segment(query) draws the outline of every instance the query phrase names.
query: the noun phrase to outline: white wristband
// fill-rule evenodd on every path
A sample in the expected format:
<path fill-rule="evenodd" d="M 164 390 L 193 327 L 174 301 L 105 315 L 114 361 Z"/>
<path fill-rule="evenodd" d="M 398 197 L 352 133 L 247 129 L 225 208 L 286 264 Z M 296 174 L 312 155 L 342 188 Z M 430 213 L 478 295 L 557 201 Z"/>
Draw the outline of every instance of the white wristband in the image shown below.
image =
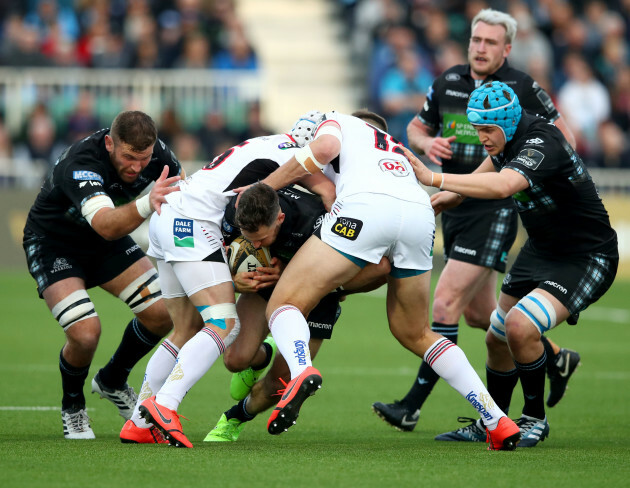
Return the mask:
<path fill-rule="evenodd" d="M 154 210 L 151 206 L 150 200 L 149 198 L 149 194 L 135 200 L 137 210 L 141 217 L 145 219 L 151 215 Z"/>

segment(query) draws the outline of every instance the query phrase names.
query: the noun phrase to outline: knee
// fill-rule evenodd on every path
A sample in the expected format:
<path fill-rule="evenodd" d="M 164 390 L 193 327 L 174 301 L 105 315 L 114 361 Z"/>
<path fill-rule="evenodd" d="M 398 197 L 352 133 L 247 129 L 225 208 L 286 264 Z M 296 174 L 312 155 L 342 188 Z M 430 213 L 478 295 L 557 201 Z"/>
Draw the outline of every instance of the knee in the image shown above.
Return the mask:
<path fill-rule="evenodd" d="M 486 310 L 477 310 L 472 307 L 468 307 L 464 312 L 464 317 L 467 325 L 473 328 L 478 328 L 484 330 L 488 330 L 490 323 L 490 316 L 493 310 L 494 309 Z"/>
<path fill-rule="evenodd" d="M 162 301 L 158 301 L 154 306 L 139 314 L 137 316 L 141 323 L 152 333 L 160 337 L 164 337 L 172 331 L 173 327 L 173 322 L 167 310 Z"/>
<path fill-rule="evenodd" d="M 101 331 L 100 325 L 94 325 L 82 326 L 79 322 L 66 331 L 66 337 L 69 344 L 73 347 L 79 349 L 84 352 L 94 353 L 96 350 L 99 342 Z"/>
<path fill-rule="evenodd" d="M 519 312 L 512 309 L 505 318 L 505 327 L 507 342 L 511 350 L 514 351 L 527 347 L 529 344 L 534 343 L 540 340 L 540 334 L 539 332 L 529 319 Z"/>
<path fill-rule="evenodd" d="M 242 353 L 244 352 L 238 349 L 231 346 L 226 349 L 223 358 L 224 364 L 227 370 L 233 373 L 240 372 L 248 368 L 252 358 L 248 355 Z"/>

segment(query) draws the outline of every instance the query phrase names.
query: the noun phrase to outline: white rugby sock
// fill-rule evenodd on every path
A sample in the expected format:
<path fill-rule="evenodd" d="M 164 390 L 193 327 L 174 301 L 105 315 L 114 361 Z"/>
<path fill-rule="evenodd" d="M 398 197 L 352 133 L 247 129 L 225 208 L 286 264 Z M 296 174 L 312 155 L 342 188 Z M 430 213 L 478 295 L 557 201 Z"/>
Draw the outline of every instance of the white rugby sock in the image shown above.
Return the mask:
<path fill-rule="evenodd" d="M 210 327 L 204 327 L 180 349 L 176 363 L 162 387 L 156 396 L 156 402 L 172 410 L 176 410 L 188 391 L 210 368 L 225 350 L 225 346 L 220 336 Z"/>
<path fill-rule="evenodd" d="M 310 351 L 308 345 L 310 337 L 310 333 L 307 322 L 298 308 L 288 305 L 283 305 L 274 311 L 269 322 L 269 327 L 278 349 L 287 363 L 290 369 L 292 380 L 308 367 L 312 365 Z"/>
<path fill-rule="evenodd" d="M 158 392 L 171 372 L 176 361 L 179 350 L 172 342 L 167 339 L 158 347 L 150 359 L 147 365 L 141 389 L 138 395 L 138 400 L 131 418 L 135 425 L 142 428 L 149 428 L 152 424 L 146 422 L 139 414 L 139 407 L 140 403 Z"/>
<path fill-rule="evenodd" d="M 445 338 L 439 338 L 426 352 L 423 359 L 452 387 L 462 395 L 480 414 L 485 426 L 493 430 L 501 417 L 505 416 L 504 412 L 497 406 L 479 377 L 470 364 L 461 348 Z"/>

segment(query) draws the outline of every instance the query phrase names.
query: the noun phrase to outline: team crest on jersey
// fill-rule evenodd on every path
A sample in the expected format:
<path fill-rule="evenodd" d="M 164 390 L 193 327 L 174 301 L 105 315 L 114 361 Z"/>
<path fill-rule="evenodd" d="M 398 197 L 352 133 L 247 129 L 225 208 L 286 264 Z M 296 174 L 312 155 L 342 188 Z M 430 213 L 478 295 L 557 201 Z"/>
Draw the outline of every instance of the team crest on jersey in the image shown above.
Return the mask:
<path fill-rule="evenodd" d="M 536 170 L 544 158 L 544 154 L 538 150 L 529 148 L 525 148 L 520 152 L 516 158 L 516 162 L 517 162 L 532 170 Z"/>
<path fill-rule="evenodd" d="M 383 159 L 378 162 L 381 171 L 385 172 L 397 177 L 405 177 L 409 175 L 409 171 L 404 162 L 393 159 Z"/>
<path fill-rule="evenodd" d="M 173 229 L 174 243 L 175 247 L 187 247 L 192 248 L 194 247 L 193 226 L 193 219 L 174 219 Z"/>
<path fill-rule="evenodd" d="M 87 181 L 91 180 L 100 182 L 102 185 L 104 182 L 103 178 L 97 173 L 90 171 L 84 170 L 82 171 L 73 171 L 73 179 L 76 180 Z"/>
<path fill-rule="evenodd" d="M 342 217 L 338 217 L 336 221 L 332 226 L 331 231 L 335 234 L 352 241 L 356 240 L 362 228 L 363 224 L 361 220 L 349 218 Z"/>

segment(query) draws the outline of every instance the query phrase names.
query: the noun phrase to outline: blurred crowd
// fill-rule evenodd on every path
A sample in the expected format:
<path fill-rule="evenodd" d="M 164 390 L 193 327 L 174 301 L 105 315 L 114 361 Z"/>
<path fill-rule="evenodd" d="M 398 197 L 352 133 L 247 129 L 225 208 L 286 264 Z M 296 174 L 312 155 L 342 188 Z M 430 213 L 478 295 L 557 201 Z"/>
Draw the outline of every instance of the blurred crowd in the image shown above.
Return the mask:
<path fill-rule="evenodd" d="M 482 8 L 491 7 L 507 11 L 518 20 L 518 33 L 508 60 L 513 66 L 529 73 L 548 91 L 577 137 L 579 152 L 591 167 L 630 168 L 630 0 L 525 0 L 521 1 L 445 0 L 330 0 L 346 24 L 347 40 L 352 47 L 353 59 L 366 80 L 364 105 L 387 116 L 392 134 L 405 142 L 407 123 L 419 111 L 434 77 L 454 64 L 465 63 L 471 18 Z M 259 60 L 236 9 L 236 0 L 1 0 L 0 5 L 0 67 L 121 68 L 126 69 L 259 70 Z M 99 101 L 89 91 L 81 91 L 72 98 L 72 106 L 61 118 L 49 102 L 35 103 L 19 135 L 9 134 L 0 105 L 0 186 L 9 160 L 51 165 L 66 145 L 110 123 L 113 115 L 97 108 Z M 243 123 L 235 127 L 227 122 L 228 114 L 209 109 L 193 127 L 182 121 L 174 107 L 167 107 L 157 121 L 161 136 L 183 161 L 205 161 L 243 139 L 272 132 L 261 123 L 260 104 L 253 100 L 244 109 Z"/>
<path fill-rule="evenodd" d="M 426 92 L 434 77 L 453 65 L 465 63 L 471 20 L 480 9 L 490 7 L 509 12 L 518 21 L 518 32 L 508 59 L 510 65 L 528 73 L 547 90 L 576 136 L 580 154 L 590 166 L 611 168 L 630 167 L 630 0 L 524 0 L 520 1 L 446 0 L 338 0 L 344 17 L 355 57 L 369 82 L 366 101 L 369 107 L 386 115 L 393 135 L 404 141 L 406 125 L 423 104 Z"/>

